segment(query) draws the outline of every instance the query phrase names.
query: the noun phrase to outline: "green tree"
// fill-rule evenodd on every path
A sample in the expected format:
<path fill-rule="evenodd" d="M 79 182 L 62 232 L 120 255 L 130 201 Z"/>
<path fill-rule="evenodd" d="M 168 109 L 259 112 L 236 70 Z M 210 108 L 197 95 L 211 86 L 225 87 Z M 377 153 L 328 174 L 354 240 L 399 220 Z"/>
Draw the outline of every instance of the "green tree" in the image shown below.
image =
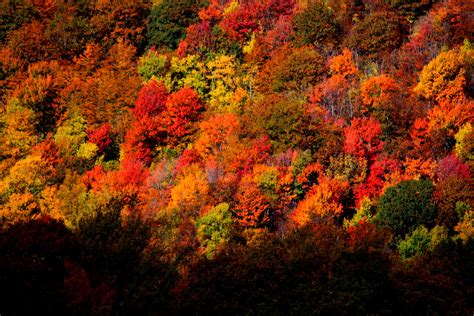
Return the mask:
<path fill-rule="evenodd" d="M 397 237 L 401 237 L 412 232 L 418 225 L 428 225 L 432 224 L 437 214 L 437 210 L 432 200 L 433 184 L 428 180 L 411 180 L 409 181 L 404 181 L 393 187 L 387 189 L 385 193 L 381 198 L 377 210 L 377 220 L 380 224 L 389 226 Z"/>
<path fill-rule="evenodd" d="M 166 55 L 159 54 L 154 50 L 148 50 L 144 56 L 140 57 L 138 67 L 138 72 L 142 80 L 146 82 L 150 80 L 153 76 L 159 80 L 163 80 L 161 79 L 165 77 L 167 71 L 168 65 L 168 59 Z"/>
<path fill-rule="evenodd" d="M 431 240 L 428 229 L 424 226 L 420 226 L 414 230 L 411 234 L 406 236 L 404 240 L 400 241 L 397 247 L 400 254 L 404 258 L 410 258 L 414 256 L 418 256 L 423 254 L 428 249 Z"/>
<path fill-rule="evenodd" d="M 196 224 L 197 230 L 197 237 L 201 244 L 201 248 L 206 257 L 212 258 L 219 247 L 229 241 L 230 239 L 233 221 L 232 220 L 232 213 L 231 215 L 229 204 L 225 203 L 221 203 L 214 207 L 206 214 L 197 220 Z"/>
<path fill-rule="evenodd" d="M 292 23 L 295 30 L 295 40 L 298 45 L 318 45 L 333 41 L 336 37 L 338 30 L 338 26 L 335 17 L 334 12 L 321 1 L 311 1 L 308 7 L 293 18 Z"/>
<path fill-rule="evenodd" d="M 442 226 L 436 226 L 430 231 L 424 226 L 418 226 L 411 234 L 407 234 L 404 240 L 400 241 L 397 247 L 400 254 L 404 259 L 410 258 L 416 256 L 420 256 L 429 251 L 434 251 L 444 244 L 448 243 L 448 232 L 446 228 Z"/>
<path fill-rule="evenodd" d="M 198 22 L 198 10 L 207 4 L 208 0 L 183 0 L 179 1 L 169 0 L 163 0 L 153 7 L 149 17 L 147 29 L 147 36 L 149 40 L 149 46 L 165 47 L 171 49 L 176 49 L 180 40 L 184 38 L 186 34 L 186 30 L 189 25 Z"/>

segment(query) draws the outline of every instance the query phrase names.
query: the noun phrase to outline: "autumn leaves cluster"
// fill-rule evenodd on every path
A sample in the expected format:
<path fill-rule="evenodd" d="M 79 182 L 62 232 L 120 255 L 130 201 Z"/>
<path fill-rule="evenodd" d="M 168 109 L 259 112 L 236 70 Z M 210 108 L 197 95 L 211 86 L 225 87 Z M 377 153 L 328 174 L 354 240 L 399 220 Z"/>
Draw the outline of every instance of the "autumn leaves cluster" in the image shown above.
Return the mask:
<path fill-rule="evenodd" d="M 61 219 L 73 227 L 81 217 L 112 199 L 121 201 L 125 213 L 139 213 L 152 221 L 175 212 L 182 222 L 196 223 L 212 209 L 225 204 L 233 225 L 242 229 L 288 230 L 327 217 L 348 221 L 367 204 L 375 205 L 386 189 L 406 180 L 429 179 L 437 184 L 452 176 L 469 180 L 472 163 L 472 106 L 471 89 L 473 52 L 465 24 L 454 21 L 464 18 L 465 3 L 453 1 L 431 7 L 414 2 L 410 5 L 367 3 L 364 8 L 349 4 L 325 4 L 318 2 L 273 1 L 225 2 L 212 1 L 209 5 L 172 6 L 166 1 L 152 6 L 147 30 L 137 25 L 147 17 L 140 14 L 147 4 L 132 3 L 71 6 L 72 19 L 61 36 L 70 36 L 80 22 L 89 23 L 89 43 L 68 43 L 62 52 L 52 39 L 31 36 L 23 45 L 40 45 L 46 53 L 19 49 L 15 43 L 24 32 L 45 36 L 35 28 L 59 30 L 56 21 L 67 8 L 50 3 L 23 3 L 9 10 L 17 10 L 4 36 L 5 45 L 2 51 L 4 106 L 2 116 L 2 212 L 5 222 L 45 215 Z M 183 32 L 182 37 L 157 38 L 153 32 L 164 27 L 153 15 L 176 14 L 180 9 L 192 11 L 192 18 L 183 25 L 170 21 Z M 114 26 L 97 25 L 99 17 L 110 15 L 121 21 Z M 33 22 L 23 22 L 21 14 L 35 17 Z M 72 49 L 73 44 L 84 48 L 72 57 Z M 355 24 L 347 19 L 352 13 L 358 17 Z M 148 50 L 140 44 L 149 35 Z M 411 23 L 414 30 L 408 37 L 406 26 Z M 427 13 L 414 24 L 410 18 Z"/>
<path fill-rule="evenodd" d="M 0 10 L 5 23 L 1 30 L 0 79 L 2 98 L 0 117 L 0 217 L 2 226 L 46 217 L 62 221 L 70 231 L 78 231 L 81 222 L 95 218 L 113 205 L 125 222 L 136 215 L 152 227 L 149 243 L 161 245 L 165 259 L 177 265 L 182 276 L 187 276 L 188 265 L 204 258 L 211 260 L 233 245 L 255 244 L 261 236 L 280 238 L 308 229 L 315 234 L 338 228 L 350 237 L 351 246 L 375 243 L 403 260 L 424 255 L 448 239 L 464 244 L 473 238 L 473 104 L 474 57 L 472 5 L 469 1 L 292 1 L 288 0 L 238 1 L 108 1 L 68 3 L 19 0 L 4 2 Z"/>

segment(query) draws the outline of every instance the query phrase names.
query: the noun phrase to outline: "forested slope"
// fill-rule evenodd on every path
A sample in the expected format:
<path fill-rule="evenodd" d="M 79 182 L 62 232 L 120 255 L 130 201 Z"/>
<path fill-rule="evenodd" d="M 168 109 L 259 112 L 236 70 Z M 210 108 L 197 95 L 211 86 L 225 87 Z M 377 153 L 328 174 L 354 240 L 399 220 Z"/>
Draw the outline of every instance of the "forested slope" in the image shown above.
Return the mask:
<path fill-rule="evenodd" d="M 474 274 L 474 3 L 461 0 L 241 0 L 95 0 L 1 0 L 0 11 L 0 314 L 7 314 L 206 314 L 351 314 L 473 314 Z"/>

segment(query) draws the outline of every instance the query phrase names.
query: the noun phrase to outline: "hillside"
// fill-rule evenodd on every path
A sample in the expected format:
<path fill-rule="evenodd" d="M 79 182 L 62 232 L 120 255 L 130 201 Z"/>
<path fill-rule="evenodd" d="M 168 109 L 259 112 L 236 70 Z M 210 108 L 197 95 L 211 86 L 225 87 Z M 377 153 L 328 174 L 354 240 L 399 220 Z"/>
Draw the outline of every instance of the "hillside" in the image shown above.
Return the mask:
<path fill-rule="evenodd" d="M 1 0 L 0 9 L 0 275 L 0 315 L 62 314 L 107 315 L 169 314 L 174 315 L 293 315 L 360 314 L 389 315 L 474 314 L 474 2 L 459 0 L 74 0 Z"/>

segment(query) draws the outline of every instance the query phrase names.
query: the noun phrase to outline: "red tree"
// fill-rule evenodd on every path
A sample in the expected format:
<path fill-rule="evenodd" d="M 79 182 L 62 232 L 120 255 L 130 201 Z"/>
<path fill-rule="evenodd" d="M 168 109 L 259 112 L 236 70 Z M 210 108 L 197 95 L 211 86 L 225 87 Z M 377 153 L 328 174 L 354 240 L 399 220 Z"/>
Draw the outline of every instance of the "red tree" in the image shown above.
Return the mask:
<path fill-rule="evenodd" d="M 164 116 L 166 120 L 167 131 L 172 140 L 179 141 L 184 136 L 191 134 L 193 130 L 193 123 L 197 121 L 201 118 L 201 112 L 203 109 L 203 105 L 197 92 L 188 87 L 185 87 L 170 95 L 166 103 L 166 112 Z"/>
<path fill-rule="evenodd" d="M 400 164 L 396 161 L 392 159 L 380 159 L 373 163 L 370 169 L 370 173 L 365 182 L 355 189 L 355 193 L 357 205 L 359 205 L 360 201 L 365 197 L 373 198 L 377 197 L 381 194 L 382 190 L 386 184 L 387 178 L 391 175 L 400 172 Z"/>
<path fill-rule="evenodd" d="M 169 95 L 167 89 L 162 82 L 158 82 L 152 79 L 149 83 L 142 87 L 139 92 L 137 100 L 135 106 L 132 110 L 133 114 L 137 119 L 141 119 L 145 116 L 155 116 L 159 114 L 164 110 L 166 105 L 166 101 Z"/>
<path fill-rule="evenodd" d="M 113 133 L 111 125 L 107 123 L 103 124 L 103 125 L 96 129 L 89 129 L 88 132 L 88 138 L 89 142 L 96 144 L 98 148 L 99 153 L 103 153 L 108 150 L 111 146 L 113 142 Z"/>
<path fill-rule="evenodd" d="M 443 181 L 450 177 L 456 177 L 468 179 L 471 178 L 470 172 L 469 171 L 469 167 L 465 164 L 457 157 L 453 153 L 444 158 L 439 161 L 437 167 L 436 174 L 439 180 Z"/>
<path fill-rule="evenodd" d="M 382 134 L 382 130 L 379 122 L 372 118 L 356 118 L 352 120 L 352 124 L 344 129 L 345 140 L 344 147 L 344 151 L 357 157 L 362 157 L 371 160 L 380 152 L 383 147 L 383 143 L 380 139 Z"/>
<path fill-rule="evenodd" d="M 200 112 L 203 108 L 199 95 L 193 89 L 186 87 L 170 95 L 169 96 L 165 85 L 152 81 L 141 89 L 135 108 L 131 110 L 134 113 L 135 119 L 125 138 L 123 146 L 125 153 L 134 153 L 135 157 L 147 164 L 151 163 L 154 153 L 156 147 L 162 145 L 174 145 L 179 142 L 183 142 L 183 137 L 193 133 L 194 122 L 198 120 L 201 116 Z"/>

